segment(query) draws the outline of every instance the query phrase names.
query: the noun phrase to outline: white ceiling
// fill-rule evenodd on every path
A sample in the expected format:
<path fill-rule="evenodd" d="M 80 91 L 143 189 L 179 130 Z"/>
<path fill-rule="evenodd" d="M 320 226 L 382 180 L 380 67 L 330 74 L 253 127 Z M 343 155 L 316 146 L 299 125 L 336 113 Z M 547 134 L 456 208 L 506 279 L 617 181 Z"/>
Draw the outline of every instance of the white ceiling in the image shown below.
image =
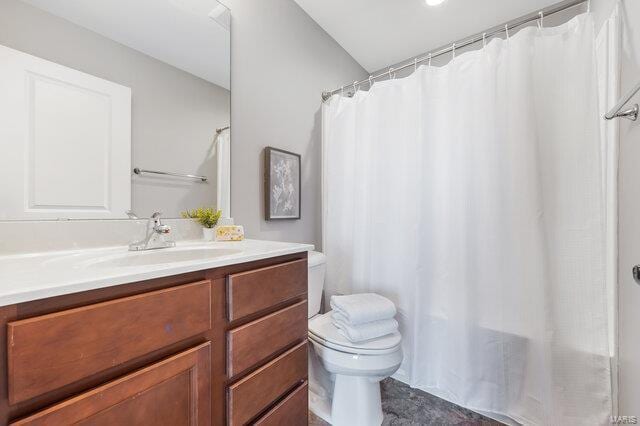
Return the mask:
<path fill-rule="evenodd" d="M 215 0 L 30 0 L 23 0 L 28 3 L 102 35 L 106 37 L 227 89 L 230 89 L 230 33 L 219 21 L 224 22 L 228 17 L 228 9 L 216 21 L 208 15 L 217 7 L 219 12 L 221 5 Z"/>
<path fill-rule="evenodd" d="M 478 33 L 492 27 L 558 2 L 557 0 L 448 0 L 443 4 L 435 7 L 427 6 L 424 0 L 294 0 L 357 61 L 370 73 L 442 46 Z"/>

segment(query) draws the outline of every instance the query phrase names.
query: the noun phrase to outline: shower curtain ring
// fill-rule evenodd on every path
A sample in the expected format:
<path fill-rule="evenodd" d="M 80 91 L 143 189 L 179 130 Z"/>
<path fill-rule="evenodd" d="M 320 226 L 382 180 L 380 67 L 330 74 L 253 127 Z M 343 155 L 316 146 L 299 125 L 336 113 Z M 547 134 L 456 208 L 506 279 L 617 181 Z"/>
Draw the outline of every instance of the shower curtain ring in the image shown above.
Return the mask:
<path fill-rule="evenodd" d="M 341 96 L 344 96 L 344 86 L 345 85 L 341 86 Z"/>
<path fill-rule="evenodd" d="M 373 83 L 373 77 L 374 76 L 370 75 L 368 81 L 369 79 L 369 88 L 371 88 Z"/>
<path fill-rule="evenodd" d="M 357 81 L 354 81 L 353 86 L 353 96 L 355 96 L 357 89 L 356 84 L 357 86 Z"/>
<path fill-rule="evenodd" d="M 505 28 L 506 38 L 508 41 L 509 37 L 509 31 L 508 24 L 505 24 Z"/>
<path fill-rule="evenodd" d="M 453 43 L 452 46 L 452 59 L 455 59 L 456 55 L 456 43 Z"/>
<path fill-rule="evenodd" d="M 388 77 L 390 81 L 392 78 L 393 67 L 389 67 L 388 73 Z"/>
<path fill-rule="evenodd" d="M 414 72 L 417 71 L 418 63 L 418 58 L 416 58 L 418 57 L 414 58 Z"/>
<path fill-rule="evenodd" d="M 429 53 L 428 56 L 428 66 L 431 67 L 432 53 Z"/>
<path fill-rule="evenodd" d="M 538 26 L 541 30 L 543 28 L 544 22 L 544 15 L 543 11 L 540 11 L 539 13 Z"/>
<path fill-rule="evenodd" d="M 486 33 L 485 31 L 482 35 L 482 38 L 483 48 L 486 47 Z"/>

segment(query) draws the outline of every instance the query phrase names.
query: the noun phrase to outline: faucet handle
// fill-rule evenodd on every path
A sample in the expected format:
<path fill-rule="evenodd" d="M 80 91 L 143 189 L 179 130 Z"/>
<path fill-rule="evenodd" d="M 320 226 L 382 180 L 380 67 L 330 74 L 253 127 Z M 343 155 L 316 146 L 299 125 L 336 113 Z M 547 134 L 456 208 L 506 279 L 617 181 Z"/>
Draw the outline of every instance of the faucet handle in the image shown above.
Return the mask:
<path fill-rule="evenodd" d="M 160 212 L 154 212 L 151 216 L 149 220 L 149 222 L 150 224 L 152 220 L 153 221 L 154 229 L 159 227 L 162 226 L 161 218 L 159 217 L 163 214 Z"/>

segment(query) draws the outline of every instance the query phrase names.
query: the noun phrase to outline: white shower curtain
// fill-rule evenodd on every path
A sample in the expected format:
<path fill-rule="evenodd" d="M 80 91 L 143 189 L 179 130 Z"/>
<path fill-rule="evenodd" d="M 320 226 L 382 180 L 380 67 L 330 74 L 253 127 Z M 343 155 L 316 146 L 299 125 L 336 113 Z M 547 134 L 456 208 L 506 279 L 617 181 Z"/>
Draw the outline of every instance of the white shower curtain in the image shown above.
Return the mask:
<path fill-rule="evenodd" d="M 392 299 L 398 305 L 405 358 L 397 377 L 417 387 L 471 409 L 503 415 L 523 424 L 556 425 L 579 424 L 608 424 L 611 411 L 610 362 L 605 271 L 605 200 L 599 128 L 598 91 L 592 16 L 584 14 L 557 28 L 525 28 L 506 40 L 493 40 L 480 50 L 459 55 L 443 68 L 421 66 L 411 77 L 376 83 L 369 92 L 358 92 L 354 98 L 335 96 L 323 106 L 323 247 L 328 257 L 327 294 L 376 291 Z"/>

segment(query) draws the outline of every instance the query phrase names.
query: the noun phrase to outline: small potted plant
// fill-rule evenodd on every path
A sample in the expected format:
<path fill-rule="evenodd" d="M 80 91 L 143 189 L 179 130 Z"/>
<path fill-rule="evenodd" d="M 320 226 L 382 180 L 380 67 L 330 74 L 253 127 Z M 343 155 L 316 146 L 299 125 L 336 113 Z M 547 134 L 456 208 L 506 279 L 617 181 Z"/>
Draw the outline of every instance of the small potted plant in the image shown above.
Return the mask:
<path fill-rule="evenodd" d="M 206 241 L 213 241 L 215 237 L 215 231 L 214 229 L 220 219 L 222 211 L 214 208 L 208 208 L 202 207 L 192 210 L 188 210 L 182 213 L 182 218 L 187 218 L 194 219 L 203 226 L 203 236 Z"/>

